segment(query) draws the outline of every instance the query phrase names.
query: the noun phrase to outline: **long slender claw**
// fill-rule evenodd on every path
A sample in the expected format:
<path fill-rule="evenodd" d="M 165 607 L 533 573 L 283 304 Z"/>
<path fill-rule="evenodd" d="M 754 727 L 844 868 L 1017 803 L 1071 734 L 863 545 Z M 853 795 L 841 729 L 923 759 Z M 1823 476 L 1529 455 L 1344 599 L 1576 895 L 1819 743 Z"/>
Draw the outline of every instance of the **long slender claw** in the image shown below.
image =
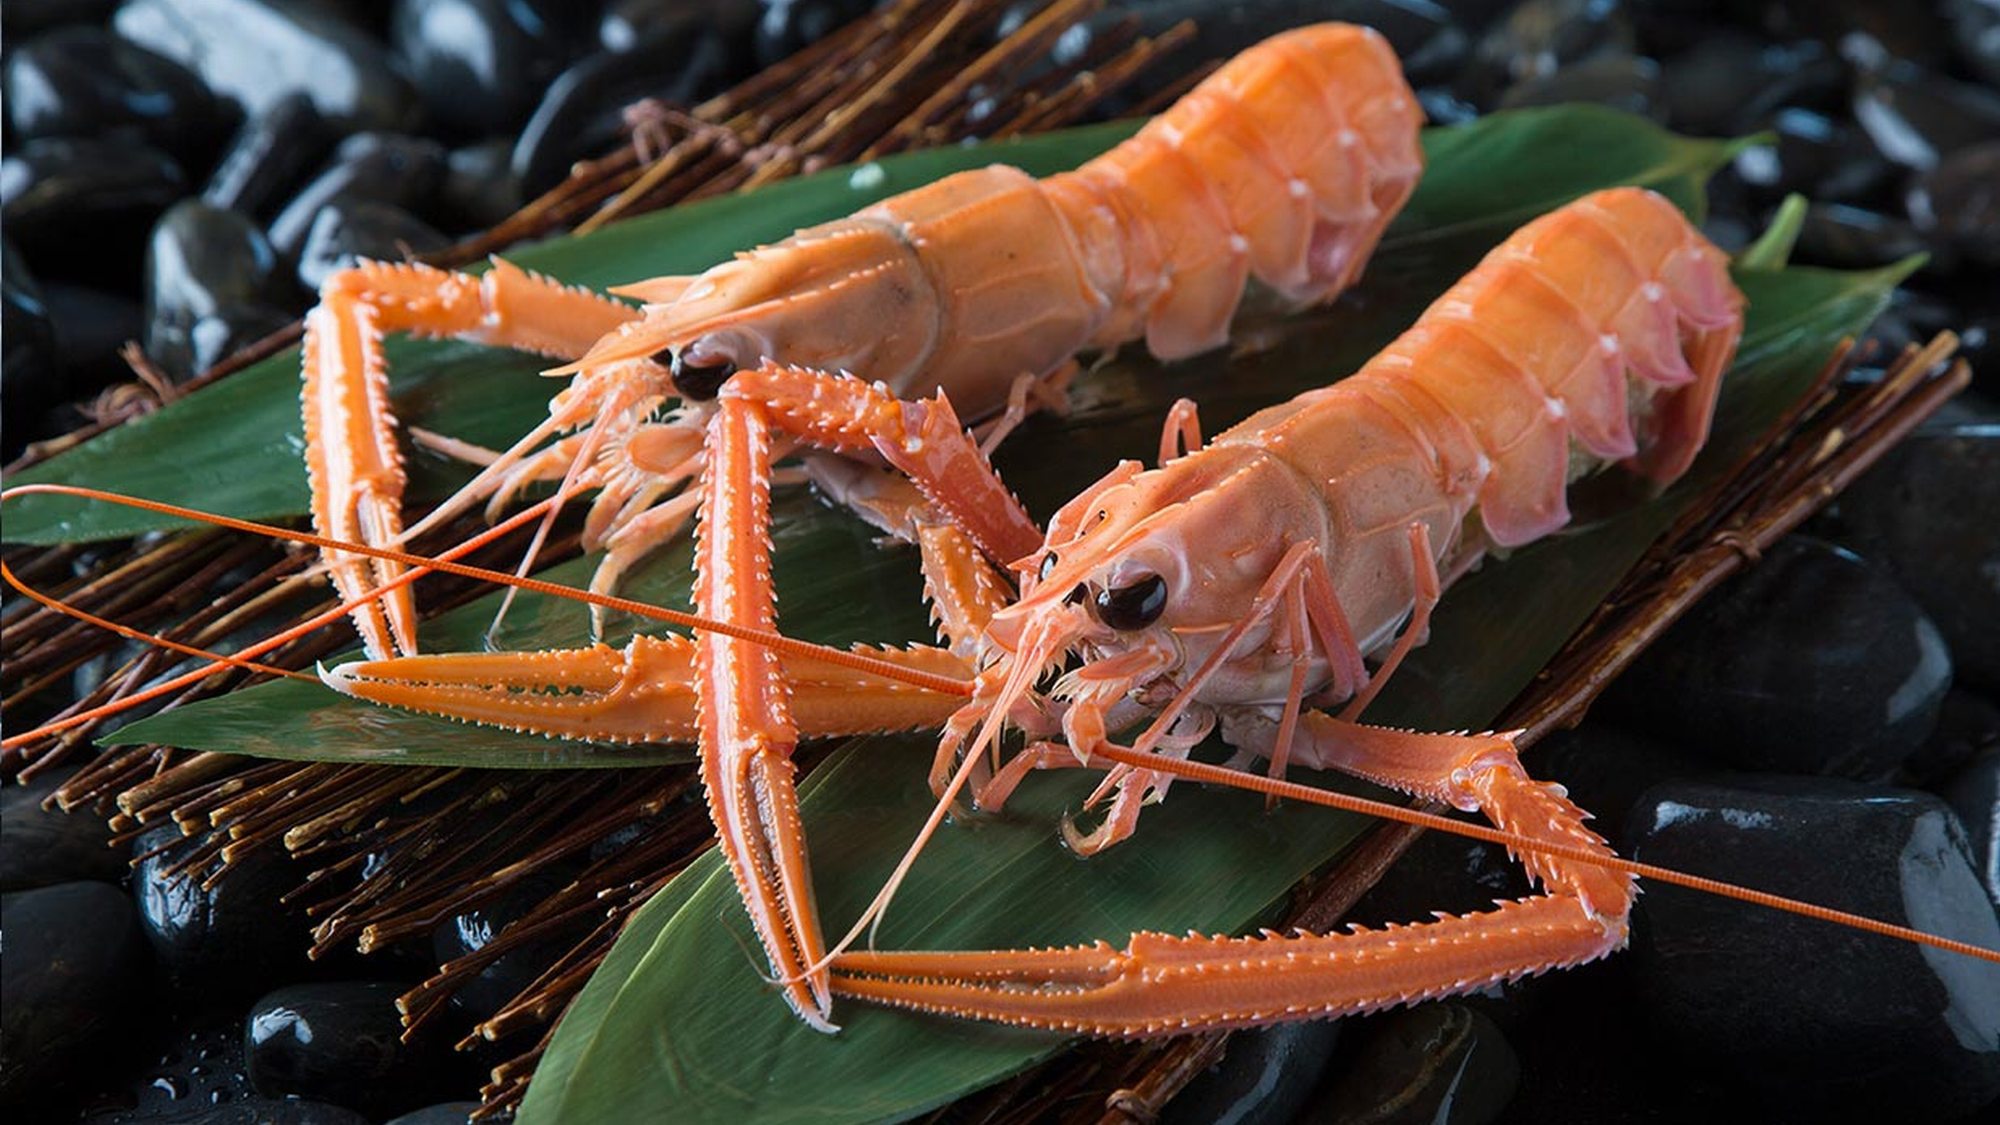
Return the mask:
<path fill-rule="evenodd" d="M 321 672 L 324 683 L 348 696 L 429 714 L 558 738 L 613 742 L 695 741 L 697 733 L 694 642 L 680 636 L 641 637 L 621 650 L 606 646 L 541 652 L 428 655 L 347 663 Z M 962 700 L 805 656 L 781 657 L 782 674 L 792 683 L 795 720 L 804 737 L 826 737 L 927 727 L 942 723 Z M 858 647 L 853 651 L 936 675 L 967 676 L 970 668 L 946 650 L 924 647 L 905 649 Z"/>
<path fill-rule="evenodd" d="M 344 292 L 329 292 L 308 319 L 304 346 L 302 399 L 315 531 L 324 536 L 376 546 L 391 546 L 401 534 L 401 500 L 406 479 L 388 404 L 377 314 L 372 306 Z M 377 657 L 415 650 L 416 614 L 410 588 L 405 586 L 358 608 L 352 617 L 368 651 Z M 344 601 L 397 577 L 404 569 L 400 564 L 338 552 L 324 552 L 327 569 Z"/>

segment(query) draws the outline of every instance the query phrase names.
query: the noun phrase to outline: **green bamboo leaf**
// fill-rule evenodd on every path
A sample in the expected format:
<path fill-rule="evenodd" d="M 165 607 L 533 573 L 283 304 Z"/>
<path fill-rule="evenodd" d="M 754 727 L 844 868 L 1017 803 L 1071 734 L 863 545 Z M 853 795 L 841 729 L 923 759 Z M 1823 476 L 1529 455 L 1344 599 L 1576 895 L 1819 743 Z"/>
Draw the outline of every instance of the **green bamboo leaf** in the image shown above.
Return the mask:
<path fill-rule="evenodd" d="M 1151 457 L 1164 411 L 1179 396 L 1198 400 L 1210 433 L 1267 405 L 1358 367 L 1485 252 L 1528 219 L 1590 190 L 1627 182 L 1653 186 L 1692 212 L 1701 207 L 1704 178 L 1729 157 L 1730 143 L 1677 138 L 1633 117 L 1588 106 L 1495 115 L 1471 126 L 1427 132 L 1428 174 L 1374 259 L 1362 288 L 1330 308 L 1246 328 L 1264 344 L 1258 354 L 1157 365 L 1134 347 L 1080 381 L 1068 419 L 1034 418 L 999 450 L 998 467 L 1043 517 L 1122 457 Z M 540 741 L 356 703 L 308 684 L 279 682 L 177 709 L 121 729 L 112 739 L 295 759 L 534 767 L 636 766 L 681 759 L 680 748 L 551 747 Z M 795 635 L 830 643 L 929 640 L 914 594 L 918 587 L 909 555 L 867 550 L 856 521 L 793 499 L 776 521 L 786 538 L 777 555 L 785 628 Z M 845 171 L 632 221 L 626 241 L 610 244 L 600 234 L 559 244 L 571 257 L 522 261 L 585 282 L 686 267 L 723 256 L 717 230 L 751 216 L 761 227 L 730 227 L 740 246 L 852 210 L 854 173 Z M 1072 131 L 1036 149 L 952 150 L 884 161 L 896 189 L 950 169 L 1000 157 L 1045 170 L 1114 143 L 1129 126 Z M 499 644 L 513 650 L 587 644 L 584 611 L 530 595 L 518 599 Z M 687 605 L 692 558 L 685 543 L 661 553 L 627 583 L 628 594 L 665 606 Z M 432 652 L 475 646 L 494 613 L 493 598 L 426 624 L 425 645 Z M 436 368 L 410 361 L 424 387 L 463 373 L 457 353 L 521 363 L 491 349 L 412 343 L 443 356 Z M 239 514 L 233 504 L 297 472 L 295 453 L 229 498 L 162 497 Z M 504 444 L 541 417 L 541 400 L 511 396 L 512 428 L 477 439 Z M 101 505 L 70 509 L 65 519 L 107 520 L 129 532 L 128 511 Z M 677 256 L 638 266 L 624 258 L 630 245 L 675 246 Z M 83 473 L 101 487 L 128 488 L 149 474 L 117 461 L 120 484 Z M 8 512 L 8 537 L 25 537 L 16 520 L 53 511 L 24 504 Z M 546 578 L 582 586 L 589 563 L 578 563 Z M 470 428 L 426 414 L 416 424 L 463 434 Z M 433 398 L 399 394 L 399 410 L 430 410 Z M 619 258 L 613 267 L 581 252 L 587 245 Z M 287 372 L 284 410 L 295 410 Z M 216 390 L 240 388 L 249 371 Z"/>
<path fill-rule="evenodd" d="M 761 975 L 764 967 L 731 881 L 711 851 L 639 912 L 564 1019 L 533 1080 L 519 1118 L 523 1125 L 578 1125 L 635 1120 L 828 1123 L 908 1119 L 1031 1065 L 1061 1047 L 1062 1037 L 846 1004 L 839 1008 L 840 1035 L 816 1034 L 794 1019 Z M 1077 808 L 1092 781 L 1079 776 L 1043 775 L 1024 785 L 1005 816 L 954 824 L 941 834 L 913 872 L 881 932 L 886 948 L 1003 948 L 1123 938 L 1137 929 L 1235 931 L 1267 918 L 1291 885 L 1338 854 L 1362 826 L 1360 818 L 1294 807 L 1267 814 L 1251 794 L 1176 786 L 1168 802 L 1147 811 L 1138 839 L 1084 863 L 1065 852 L 1054 831 L 1060 815 Z M 1439 609 L 1430 643 L 1416 653 L 1370 717 L 1432 729 L 1485 726 L 1517 694 L 1659 534 L 1807 387 L 1839 339 L 1865 328 L 1915 262 L 1874 272 L 1846 274 L 1800 269 L 1739 274 L 1751 302 L 1751 329 L 1727 383 L 1711 443 L 1689 476 L 1663 496 L 1587 527 L 1534 545 L 1454 586 Z M 860 913 L 932 806 L 923 778 L 932 746 L 925 739 L 874 738 L 844 746 L 804 786 L 803 809 L 823 916 L 836 934 Z"/>
<path fill-rule="evenodd" d="M 1382 247 L 1417 272 L 1436 273 L 1468 247 L 1490 245 L 1527 219 L 1596 187 L 1625 182 L 1653 185 L 1686 206 L 1698 206 L 1700 184 L 1733 150 L 1733 143 L 1676 138 L 1639 118 L 1595 107 L 1560 107 L 1494 115 L 1466 127 L 1426 131 L 1430 173 Z M 1074 166 L 1109 147 L 1137 127 L 1129 122 L 1085 127 L 1014 141 L 914 153 L 648 215 L 589 234 L 507 252 L 511 261 L 569 282 L 600 287 L 657 275 L 698 271 L 740 250 L 962 169 L 1000 160 L 1042 175 Z M 307 494 L 301 459 L 297 352 L 290 350 L 20 474 L 10 484 L 64 481 L 259 520 L 302 514 Z M 537 375 L 545 360 L 457 342 L 393 340 L 388 347 L 394 405 L 403 422 L 489 445 L 506 445 L 542 418 L 552 385 Z M 170 518 L 63 497 L 30 495 L 10 503 L 3 526 L 6 542 L 38 544 L 117 538 L 180 525 Z M 428 454 L 412 460 L 411 499 L 437 498 L 467 476 L 463 469 Z"/>

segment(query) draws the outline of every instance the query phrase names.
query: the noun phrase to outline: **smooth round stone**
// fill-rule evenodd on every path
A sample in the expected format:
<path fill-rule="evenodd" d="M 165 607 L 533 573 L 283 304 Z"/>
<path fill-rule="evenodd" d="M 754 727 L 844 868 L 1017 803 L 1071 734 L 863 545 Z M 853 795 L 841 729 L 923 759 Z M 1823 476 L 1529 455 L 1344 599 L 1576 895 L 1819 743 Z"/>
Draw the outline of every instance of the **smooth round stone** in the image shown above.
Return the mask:
<path fill-rule="evenodd" d="M 0 895 L 0 915 L 4 915 L 6 949 L 0 965 L 6 1003 L 0 1006 L 0 1103 L 22 1103 L 44 1096 L 50 1089 L 84 1077 L 93 1059 L 112 1052 L 115 1037 L 139 1012 L 133 1001 L 144 980 L 146 958 L 130 899 L 113 885 L 97 882 L 72 882 Z"/>
<path fill-rule="evenodd" d="M 287 974 L 304 972 L 310 927 L 301 907 L 279 904 L 280 897 L 303 884 L 306 873 L 291 859 L 270 848 L 258 848 L 217 875 L 212 886 L 203 887 L 203 879 L 169 875 L 166 869 L 195 846 L 170 825 L 139 836 L 132 854 L 143 857 L 133 871 L 133 894 L 139 907 L 141 925 L 162 967 L 175 986 L 209 1000 L 252 995 Z M 158 855 L 146 855 L 163 844 L 171 845 Z"/>
<path fill-rule="evenodd" d="M 525 197 L 532 198 L 564 179 L 575 161 L 600 157 L 614 148 L 625 138 L 625 108 L 648 97 L 670 105 L 693 105 L 726 88 L 743 75 L 743 59 L 723 35 L 690 19 L 679 30 L 633 51 L 593 53 L 562 73 L 551 85 L 520 134 L 511 161 Z M 671 66 L 663 66 L 661 59 L 673 59 Z"/>
<path fill-rule="evenodd" d="M 699 10 L 707 25 L 717 28 L 733 43 L 747 43 L 764 11 L 758 0 L 611 0 L 604 7 L 597 29 L 598 41 L 604 49 L 615 51 L 632 50 L 679 27 L 693 9 Z"/>
<path fill-rule="evenodd" d="M 237 211 L 256 218 L 265 218 L 331 154 L 336 137 L 306 94 L 290 94 L 271 103 L 245 121 L 212 174 L 201 196 L 209 206 Z"/>
<path fill-rule="evenodd" d="M 1874 779 L 1888 776 L 1930 736 L 1953 671 L 1951 657 L 1934 623 L 1893 578 L 1842 549 L 1797 534 L 1779 542 L 1756 567 L 1731 579 L 1669 630 L 1606 694 L 1600 714 L 1719 764 L 1739 769 Z"/>
<path fill-rule="evenodd" d="M 317 289 L 331 274 L 354 265 L 362 259 L 400 261 L 414 255 L 445 248 L 450 239 L 400 208 L 363 199 L 339 199 L 320 210 L 299 254 L 298 280 L 309 289 Z"/>
<path fill-rule="evenodd" d="M 544 899 L 573 880 L 574 869 L 559 871 L 544 869 L 524 878 L 521 882 L 441 923 L 433 932 L 433 948 L 437 964 L 443 966 L 482 949 L 500 935 L 506 927 L 531 912 Z M 581 929 L 556 931 L 503 953 L 453 992 L 452 1002 L 475 1019 L 487 1019 L 513 1000 L 581 936 Z"/>
<path fill-rule="evenodd" d="M 1940 709 L 1939 721 L 1930 739 L 1908 761 L 1898 781 L 1912 787 L 1941 792 L 1948 781 L 1982 755 L 2000 749 L 2000 704 L 1955 685 L 1947 694 Z"/>
<path fill-rule="evenodd" d="M 0 891 L 10 892 L 75 881 L 117 882 L 127 872 L 127 853 L 110 847 L 111 833 L 103 819 L 83 809 L 70 814 L 42 806 L 65 779 L 51 774 L 24 785 L 10 784 L 0 791 Z"/>
<path fill-rule="evenodd" d="M 0 221 L 43 278 L 62 277 L 79 280 L 129 279 L 136 270 L 144 231 L 163 210 L 187 191 L 181 167 L 161 152 L 137 143 L 84 139 L 41 139 L 28 142 L 0 162 Z"/>
<path fill-rule="evenodd" d="M 541 93 L 573 54 L 572 48 L 532 7 L 509 0 L 396 0 L 391 25 L 391 41 L 432 121 L 449 131 L 473 137 L 511 131 L 532 111 Z"/>
<path fill-rule="evenodd" d="M 1732 160 L 1732 169 L 1751 189 L 1753 197 L 1771 202 L 1795 192 L 1823 202 L 1842 201 L 1870 201 L 1882 195 L 1898 171 L 1880 152 L 1865 132 L 1814 110 L 1791 107 L 1776 111 L 1765 127 L 1776 136 L 1776 143 L 1747 146 Z"/>
<path fill-rule="evenodd" d="M 1988 268 L 2000 267 L 2000 139 L 1964 147 L 1944 157 L 1936 167 L 1916 180 L 1906 197 L 1908 209 L 1917 226 L 1956 250 L 1962 261 Z"/>
<path fill-rule="evenodd" d="M 1946 641 L 1958 681 L 1991 696 L 2000 696 L 2000 536 L 1994 534 L 1995 513 L 2000 511 L 2000 426 L 1986 421 L 1919 431 L 1890 452 L 1837 499 L 1833 509 L 1814 523 L 1815 531 L 1843 543 L 1889 571 L 1930 616 Z"/>
<path fill-rule="evenodd" d="M 1990 0 L 1944 0 L 1943 9 L 1951 23 L 1954 45 L 1958 55 L 1973 72 L 1991 86 L 2000 87 L 2000 5 Z"/>
<path fill-rule="evenodd" d="M 243 1070 L 241 1011 L 232 1011 L 216 1016 L 200 1015 L 194 1024 L 181 1031 L 172 1025 L 188 1020 L 190 1013 L 176 1012 L 171 1019 L 132 1037 L 150 1056 L 149 1066 L 123 1067 L 97 1079 L 93 1103 L 118 1106 L 83 1118 L 90 1125 L 158 1125 L 163 1122 L 205 1121 L 232 1103 L 257 1100 Z"/>
<path fill-rule="evenodd" d="M 1229 1037 L 1222 1060 L 1195 1078 L 1166 1104 L 1159 1118 L 1160 1125 L 1210 1125 L 1221 1121 L 1237 1125 L 1284 1125 L 1298 1119 L 1341 1036 L 1341 1023 L 1331 1020 L 1313 1020 L 1238 1031 Z"/>
<path fill-rule="evenodd" d="M 43 290 L 55 334 L 58 361 L 67 383 L 66 396 L 79 402 L 112 383 L 129 381 L 133 374 L 119 351 L 126 342 L 139 338 L 144 328 L 141 304 L 120 292 L 63 282 L 50 282 Z"/>
<path fill-rule="evenodd" d="M 1496 1120 L 1512 1098 L 1520 1080 L 1520 1062 L 1499 1027 L 1475 1009 L 1455 1002 L 1433 1002 L 1365 1018 L 1350 1032 L 1360 1045 L 1354 1056 L 1345 1060 L 1332 1085 L 1310 1110 L 1308 1120 L 1335 1123 L 1369 1123 L 1373 1125 L 1483 1125 Z"/>
<path fill-rule="evenodd" d="M 281 256 L 296 260 L 321 210 L 333 202 L 363 199 L 421 212 L 430 208 L 443 177 L 445 150 L 433 140 L 395 134 L 364 133 L 347 138 L 338 147 L 327 166 L 290 200 L 269 225 L 270 240 Z"/>
<path fill-rule="evenodd" d="M 1990 900 L 2000 911 L 2000 728 L 1989 732 L 1993 737 L 1986 751 L 1967 765 L 1943 787 L 1942 795 L 1958 815 L 1965 830 L 1974 867 Z"/>
<path fill-rule="evenodd" d="M 1851 106 L 1855 118 L 1890 160 L 1921 171 L 1934 167 L 1944 157 L 1964 147 L 2000 137 L 2000 92 L 1973 84 L 1959 82 L 1898 61 L 1865 78 Z"/>
<path fill-rule="evenodd" d="M 199 160 L 210 154 L 225 114 L 197 75 L 173 61 L 94 27 L 66 27 L 34 38 L 11 52 L 4 69 L 8 122 L 17 138 L 135 136 L 183 159 Z"/>
<path fill-rule="evenodd" d="M 760 68 L 770 66 L 858 18 L 875 6 L 875 0 L 758 0 L 759 14 L 757 18 L 754 43 L 755 59 Z"/>
<path fill-rule="evenodd" d="M 1640 116 L 1659 116 L 1660 67 L 1652 59 L 1604 53 L 1547 74 L 1529 77 L 1509 88 L 1500 98 L 1499 108 L 1509 109 L 1579 102 L 1599 104 Z"/>
<path fill-rule="evenodd" d="M 1756 36 L 1734 31 L 1723 31 L 1702 38 L 1689 51 L 1664 61 L 1661 88 L 1666 123 L 1678 131 L 1701 135 L 1738 135 L 1764 126 L 1770 114 L 1785 106 L 1831 111 L 1839 105 L 1846 86 L 1845 66 L 1822 44 L 1811 40 L 1773 45 Z"/>
<path fill-rule="evenodd" d="M 1590 828 L 1610 841 L 1623 836 L 1631 809 L 1642 794 L 1661 782 L 1716 773 L 1715 767 L 1692 755 L 1690 749 L 1654 732 L 1628 729 L 1593 715 L 1577 728 L 1555 732 L 1527 753 L 1525 762 L 1532 777 L 1564 785 L 1571 800 L 1591 816 Z M 1513 865 L 1501 855 L 1500 861 Z"/>
<path fill-rule="evenodd" d="M 1697 1067 L 1726 1071 L 1778 1112 L 1807 1119 L 1947 1120 L 2000 1098 L 2000 972 L 1975 960 L 1667 885 L 1652 884 L 1635 906 L 1633 955 L 1643 1018 Z M 1973 868 L 1959 820 L 1943 802 L 1928 794 L 1836 780 L 1772 776 L 1721 784 L 1688 782 L 1664 784 L 1647 794 L 1624 851 L 1640 861 L 1692 872 L 1998 949 L 2000 922 Z"/>
<path fill-rule="evenodd" d="M 3 459 L 10 461 L 30 437 L 30 421 L 59 401 L 63 390 L 52 323 L 42 290 L 11 242 L 4 243 L 4 265 L 0 267 L 0 309 L 4 309 L 4 321 L 0 321 L 0 346 L 4 346 L 4 359 L 0 361 L 0 423 L 6 435 Z"/>
<path fill-rule="evenodd" d="M 1435 126 L 1463 125 L 1479 117 L 1479 108 L 1446 89 L 1430 87 L 1417 91 L 1419 104 L 1423 108 L 1428 124 Z"/>
<path fill-rule="evenodd" d="M 468 1116 L 479 1107 L 480 1103 L 475 1101 L 440 1103 L 412 1111 L 391 1119 L 383 1125 L 467 1125 Z"/>
<path fill-rule="evenodd" d="M 1623 4 L 1615 0 L 1525 0 L 1487 30 L 1476 46 L 1476 69 L 1466 77 L 1475 88 L 1494 91 L 1531 78 L 1550 75 L 1568 65 L 1609 48 L 1629 54 L 1634 44 L 1632 28 Z"/>
<path fill-rule="evenodd" d="M 525 201 L 511 165 L 513 141 L 505 137 L 490 140 L 452 150 L 448 155 L 440 195 L 441 206 L 456 221 L 452 229 L 481 230 L 491 228 L 517 211 Z"/>
<path fill-rule="evenodd" d="M 82 1125 L 373 1125 L 368 1117 L 342 1106 L 290 1098 L 279 1099 L 250 1097 L 210 1106 L 196 1106 L 177 1112 L 171 1111 L 158 1115 L 141 1115 L 119 1112 L 92 1115 L 83 1119 Z"/>
<path fill-rule="evenodd" d="M 266 303 L 290 297 L 281 275 L 277 256 L 260 229 L 240 213 L 218 209 L 193 199 L 171 207 L 154 229 L 148 256 L 146 352 L 170 374 L 182 380 L 207 367 L 227 352 L 218 353 L 218 341 L 198 337 L 197 328 L 205 319 L 223 322 L 250 311 L 244 331 L 228 333 L 239 346 L 257 338 L 247 332 L 268 333 L 271 321 L 289 319 L 283 310 Z"/>
<path fill-rule="evenodd" d="M 1794 258 L 1795 262 L 1849 268 L 1870 268 L 1888 265 L 1936 247 L 1911 223 L 1882 213 L 1840 204 L 1810 204 L 1802 225 Z"/>
<path fill-rule="evenodd" d="M 272 991 L 253 1004 L 246 1025 L 244 1047 L 247 1072 L 254 1089 L 268 1097 L 296 1097 L 342 1104 L 375 1118 L 423 1105 L 444 1093 L 461 1068 L 449 1065 L 448 1046 L 437 1034 L 422 1034 L 412 1043 L 401 1042 L 403 1028 L 395 999 L 410 987 L 394 981 L 342 981 L 293 985 Z"/>
<path fill-rule="evenodd" d="M 241 104 L 247 114 L 257 114 L 289 94 L 304 93 L 339 131 L 410 128 L 419 110 L 413 93 L 381 44 L 319 5 L 295 0 L 126 0 L 114 18 L 114 29 L 122 36 L 195 70 L 212 90 Z"/>

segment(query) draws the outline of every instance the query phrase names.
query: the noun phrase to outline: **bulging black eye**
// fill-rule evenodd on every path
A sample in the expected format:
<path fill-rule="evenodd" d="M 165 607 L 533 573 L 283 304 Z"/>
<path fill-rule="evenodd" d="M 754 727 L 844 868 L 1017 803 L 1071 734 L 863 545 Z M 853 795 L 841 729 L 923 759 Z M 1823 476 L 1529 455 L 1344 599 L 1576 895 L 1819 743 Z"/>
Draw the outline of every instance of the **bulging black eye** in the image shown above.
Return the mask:
<path fill-rule="evenodd" d="M 654 361 L 664 363 L 669 367 L 675 387 L 684 399 L 691 401 L 707 401 L 715 398 L 724 382 L 736 372 L 737 368 L 733 362 L 725 360 L 711 366 L 696 366 L 683 362 L 682 354 L 664 349 L 652 357 Z"/>
<path fill-rule="evenodd" d="M 1157 620 L 1164 611 L 1167 600 L 1167 584 L 1159 575 L 1150 575 L 1131 583 L 1099 592 L 1094 602 L 1098 619 L 1109 627 L 1122 631 L 1130 631 L 1145 628 Z"/>

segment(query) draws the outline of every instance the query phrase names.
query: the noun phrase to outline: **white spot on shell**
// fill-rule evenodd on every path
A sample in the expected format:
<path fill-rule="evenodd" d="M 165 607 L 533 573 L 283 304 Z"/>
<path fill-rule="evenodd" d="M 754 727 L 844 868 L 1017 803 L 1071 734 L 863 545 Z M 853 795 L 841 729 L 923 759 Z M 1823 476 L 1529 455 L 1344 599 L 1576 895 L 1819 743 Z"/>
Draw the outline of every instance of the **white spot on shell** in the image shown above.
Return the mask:
<path fill-rule="evenodd" d="M 854 169 L 849 175 L 849 188 L 859 191 L 871 191 L 882 186 L 886 180 L 886 172 L 878 162 L 871 161 Z"/>
<path fill-rule="evenodd" d="M 1619 342 L 1614 334 L 1606 333 L 1599 336 L 1599 347 L 1607 355 L 1616 355 L 1619 350 Z"/>
<path fill-rule="evenodd" d="M 1358 144 L 1359 138 L 1355 131 L 1351 129 L 1342 129 L 1338 135 L 1338 141 L 1342 147 L 1351 148 Z"/>
<path fill-rule="evenodd" d="M 1490 476 L 1493 468 L 1490 458 L 1482 452 L 1478 455 L 1475 465 L 1477 474 L 1482 481 Z"/>
<path fill-rule="evenodd" d="M 1233 253 L 1240 255 L 1247 253 L 1250 248 L 1250 242 L 1242 234 L 1232 234 L 1229 241 L 1229 245 Z"/>
<path fill-rule="evenodd" d="M 1566 417 L 1567 409 L 1561 400 L 1553 397 L 1546 400 L 1546 412 L 1552 418 L 1560 419 Z"/>
<path fill-rule="evenodd" d="M 1657 302 L 1664 299 L 1665 293 L 1663 286 L 1656 282 L 1647 282 L 1642 288 L 1641 292 L 1648 301 Z"/>
<path fill-rule="evenodd" d="M 1309 185 L 1302 178 L 1293 178 L 1288 181 L 1287 188 L 1292 197 L 1302 199 L 1307 197 L 1310 193 Z"/>

